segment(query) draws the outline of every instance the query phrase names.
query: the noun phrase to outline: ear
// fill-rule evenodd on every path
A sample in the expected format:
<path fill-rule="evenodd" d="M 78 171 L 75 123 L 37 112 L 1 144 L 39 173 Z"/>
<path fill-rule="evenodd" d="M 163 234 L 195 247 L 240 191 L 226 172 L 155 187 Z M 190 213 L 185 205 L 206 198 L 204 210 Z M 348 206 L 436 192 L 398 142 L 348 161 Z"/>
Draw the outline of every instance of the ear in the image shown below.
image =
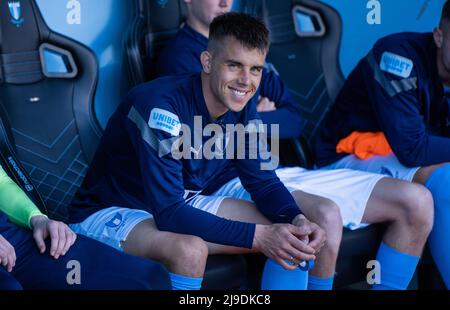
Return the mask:
<path fill-rule="evenodd" d="M 439 28 L 435 27 L 433 31 L 433 35 L 434 41 L 438 49 L 439 47 L 439 50 L 442 46 L 443 38 L 443 31 Z"/>
<path fill-rule="evenodd" d="M 207 51 L 203 51 L 201 55 L 201 62 L 203 70 L 206 74 L 210 74 L 211 73 L 212 61 L 212 55 Z"/>

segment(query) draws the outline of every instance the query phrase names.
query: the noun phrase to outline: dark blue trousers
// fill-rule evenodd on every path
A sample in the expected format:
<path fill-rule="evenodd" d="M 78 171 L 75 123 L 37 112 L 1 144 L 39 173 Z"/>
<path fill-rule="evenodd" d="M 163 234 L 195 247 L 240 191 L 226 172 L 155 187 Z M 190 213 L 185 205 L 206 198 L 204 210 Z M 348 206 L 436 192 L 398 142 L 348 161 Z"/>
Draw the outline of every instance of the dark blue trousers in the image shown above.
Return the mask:
<path fill-rule="evenodd" d="M 0 290 L 36 289 L 53 290 L 83 289 L 126 290 L 171 289 L 171 284 L 167 270 L 160 263 L 123 253 L 92 239 L 79 235 L 75 243 L 65 255 L 56 260 L 49 255 L 50 243 L 47 239 L 46 250 L 45 254 L 40 254 L 30 232 L 16 226 L 5 230 L 0 230 L 1 235 L 14 246 L 16 254 L 16 264 L 12 272 L 8 273 L 4 267 L 0 265 Z M 75 285 L 74 282 L 81 282 Z"/>

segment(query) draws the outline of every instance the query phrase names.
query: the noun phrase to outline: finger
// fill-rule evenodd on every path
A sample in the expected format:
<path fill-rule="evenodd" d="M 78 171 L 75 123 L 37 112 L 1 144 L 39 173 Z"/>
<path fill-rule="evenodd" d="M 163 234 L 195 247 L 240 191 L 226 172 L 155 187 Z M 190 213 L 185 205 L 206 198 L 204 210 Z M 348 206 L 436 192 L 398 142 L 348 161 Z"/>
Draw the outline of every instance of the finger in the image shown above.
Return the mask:
<path fill-rule="evenodd" d="M 69 234 L 68 237 L 69 241 L 68 243 L 68 247 L 65 253 L 63 254 L 65 255 L 72 245 L 75 243 L 77 236 L 73 231 L 69 230 Z"/>
<path fill-rule="evenodd" d="M 76 233 L 72 231 L 72 236 L 73 238 L 72 245 L 76 242 L 77 238 L 77 234 Z"/>
<path fill-rule="evenodd" d="M 298 226 L 290 225 L 291 231 L 291 232 L 299 238 L 300 238 L 306 235 L 306 236 L 311 234 L 313 230 L 312 229 L 310 225 L 305 223 L 300 226 Z"/>
<path fill-rule="evenodd" d="M 64 225 L 58 225 L 58 233 L 59 239 L 55 257 L 57 260 L 61 254 L 62 255 L 65 245 L 66 241 L 66 237 L 65 228 L 62 226 Z"/>
<path fill-rule="evenodd" d="M 313 234 L 310 242 L 309 245 L 310 246 L 318 251 L 323 246 L 325 242 L 325 238 L 317 234 Z"/>
<path fill-rule="evenodd" d="M 65 240 L 66 240 L 63 248 L 62 251 L 61 255 L 65 255 L 68 250 L 73 243 L 72 240 L 72 232 L 67 228 L 69 227 L 65 227 L 64 231 L 65 235 Z"/>
<path fill-rule="evenodd" d="M 17 258 L 16 255 L 14 248 L 12 248 L 13 257 L 14 261 L 14 266 L 15 264 L 15 262 Z"/>
<path fill-rule="evenodd" d="M 315 249 L 308 244 L 298 239 L 298 238 L 293 236 L 293 237 L 289 239 L 289 242 L 292 247 L 296 250 L 302 252 L 306 254 L 315 254 Z"/>
<path fill-rule="evenodd" d="M 59 239 L 59 235 L 58 228 L 54 225 L 49 225 L 49 232 L 51 240 L 51 244 L 50 253 L 51 256 L 55 257 L 58 246 Z"/>
<path fill-rule="evenodd" d="M 2 262 L 1 262 L 4 267 L 6 267 L 8 264 L 8 258 L 6 254 L 5 254 L 2 259 Z"/>
<path fill-rule="evenodd" d="M 311 240 L 309 244 L 309 246 L 310 246 L 316 249 L 320 249 L 325 243 L 326 239 L 326 235 L 324 231 L 318 227 L 317 228 L 310 236 L 311 236 Z"/>
<path fill-rule="evenodd" d="M 276 259 L 275 257 L 275 261 L 283 267 L 284 269 L 289 270 L 293 270 L 298 267 L 296 266 L 288 263 L 286 258 L 281 258 L 277 257 Z"/>
<path fill-rule="evenodd" d="M 43 238 L 42 231 L 39 230 L 34 233 L 33 232 L 33 237 L 39 250 L 41 254 L 45 252 L 46 246 L 45 248 L 45 243 Z"/>
<path fill-rule="evenodd" d="M 15 264 L 15 261 L 13 257 L 13 253 L 11 250 L 8 254 L 7 260 L 8 258 L 7 268 L 8 272 L 11 272 Z"/>
<path fill-rule="evenodd" d="M 288 252 L 291 253 L 289 260 L 291 260 L 292 262 L 292 257 L 294 259 L 293 262 L 297 264 L 297 266 L 299 262 L 304 261 L 315 260 L 316 258 L 316 256 L 314 255 L 305 253 L 297 250 L 293 248 Z"/>
<path fill-rule="evenodd" d="M 16 261 L 16 255 L 15 250 L 13 246 L 9 246 L 11 247 L 11 259 L 12 267 L 15 267 Z"/>
<path fill-rule="evenodd" d="M 297 238 L 299 239 L 303 242 L 307 244 L 309 244 L 309 236 L 307 235 L 302 236 Z"/>

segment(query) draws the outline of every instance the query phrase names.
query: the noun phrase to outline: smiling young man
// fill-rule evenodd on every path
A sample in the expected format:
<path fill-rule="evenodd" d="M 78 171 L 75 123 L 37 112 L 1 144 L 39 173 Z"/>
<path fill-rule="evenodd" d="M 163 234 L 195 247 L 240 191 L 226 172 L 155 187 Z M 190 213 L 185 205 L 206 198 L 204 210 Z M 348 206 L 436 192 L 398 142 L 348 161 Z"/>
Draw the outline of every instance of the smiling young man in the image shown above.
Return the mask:
<path fill-rule="evenodd" d="M 400 179 L 425 185 L 432 192 L 435 208 L 434 226 L 429 238 L 430 251 L 447 287 L 450 288 L 450 197 L 448 190 L 450 183 L 450 95 L 450 4 L 448 0 L 443 7 L 440 23 L 433 33 L 400 33 L 387 36 L 377 41 L 367 56 L 362 59 L 351 73 L 325 120 L 315 147 L 317 165 L 328 168 L 347 168 L 385 174 Z M 377 155 L 367 159 L 363 159 L 347 152 L 337 152 L 337 145 L 356 132 L 367 134 L 383 134 L 393 152 L 388 155 Z"/>
<path fill-rule="evenodd" d="M 90 169 L 70 208 L 72 228 L 78 232 L 99 240 L 125 252 L 162 261 L 171 272 L 172 285 L 176 289 L 196 289 L 200 287 L 208 254 L 262 252 L 273 261 L 265 272 L 279 276 L 287 273 L 298 276 L 294 282 L 278 281 L 285 288 L 306 288 L 305 277 L 297 266 L 300 262 L 314 259 L 326 239 L 322 229 L 304 217 L 289 192 L 278 179 L 273 171 L 260 169 L 264 162 L 259 156 L 250 160 L 250 139 L 241 145 L 247 155 L 238 160 L 232 152 L 233 159 L 205 158 L 209 154 L 204 153 L 211 134 L 204 134 L 209 130 L 221 131 L 231 125 L 241 125 L 246 128 L 245 135 L 250 135 L 259 124 L 254 97 L 259 85 L 268 46 L 268 31 L 263 23 L 245 14 L 226 14 L 215 19 L 211 26 L 211 40 L 207 51 L 202 54 L 203 72 L 189 76 L 161 78 L 133 89 L 110 119 Z M 220 179 L 224 169 L 232 161 L 245 187 L 251 194 L 256 204 L 220 196 L 206 195 L 213 180 Z M 179 158 L 177 154 L 180 138 L 186 138 L 189 132 L 201 140 L 198 149 L 205 155 L 193 158 L 189 147 L 186 158 Z M 236 143 L 226 143 L 231 137 L 227 132 L 217 137 L 214 144 L 222 142 L 233 148 Z M 226 147 L 218 147 L 215 152 L 225 151 Z"/>

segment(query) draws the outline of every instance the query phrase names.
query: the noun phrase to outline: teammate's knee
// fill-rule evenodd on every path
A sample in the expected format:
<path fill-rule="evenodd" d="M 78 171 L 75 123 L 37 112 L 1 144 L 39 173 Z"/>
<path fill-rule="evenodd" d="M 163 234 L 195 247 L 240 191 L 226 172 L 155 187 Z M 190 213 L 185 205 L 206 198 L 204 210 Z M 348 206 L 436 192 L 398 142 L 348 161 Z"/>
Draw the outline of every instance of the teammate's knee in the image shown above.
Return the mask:
<path fill-rule="evenodd" d="M 433 198 L 431 192 L 426 188 L 419 184 L 413 183 L 408 186 L 409 187 L 406 194 L 402 195 L 403 199 L 402 203 L 403 213 L 408 224 L 426 233 L 430 232 L 433 224 L 434 212 L 434 207 Z"/>

